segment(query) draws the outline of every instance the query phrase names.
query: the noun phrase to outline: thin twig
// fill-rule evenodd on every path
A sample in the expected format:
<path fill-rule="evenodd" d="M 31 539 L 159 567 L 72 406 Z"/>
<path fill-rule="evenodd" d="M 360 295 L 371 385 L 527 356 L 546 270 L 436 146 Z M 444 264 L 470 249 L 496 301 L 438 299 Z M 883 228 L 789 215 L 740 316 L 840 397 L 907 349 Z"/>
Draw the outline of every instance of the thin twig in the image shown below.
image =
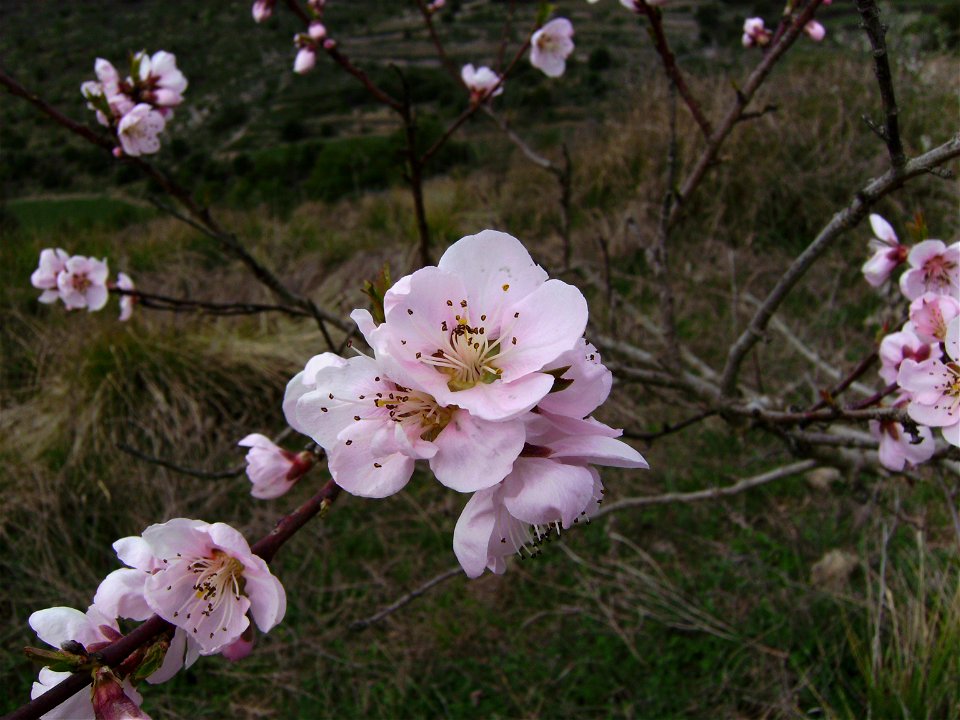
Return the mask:
<path fill-rule="evenodd" d="M 631 508 L 653 505 L 699 502 L 734 495 L 774 481 L 801 473 L 816 467 L 819 463 L 814 460 L 803 460 L 761 474 L 740 480 L 731 485 L 684 493 L 669 493 L 658 495 L 625 498 L 614 503 L 602 505 L 592 517 L 596 518 L 614 512 Z"/>
<path fill-rule="evenodd" d="M 177 312 L 193 312 L 221 316 L 230 316 L 247 315 L 276 312 L 299 317 L 312 317 L 310 313 L 301 308 L 281 305 L 237 302 L 231 303 L 224 303 L 196 300 L 188 298 L 180 298 L 144 292 L 138 289 L 129 290 L 113 287 L 109 291 L 117 295 L 134 298 L 141 307 L 155 310 Z"/>
<path fill-rule="evenodd" d="M 182 466 L 167 460 L 147 454 L 123 442 L 115 444 L 119 450 L 143 461 L 169 469 L 182 474 L 203 479 L 226 479 L 236 477 L 242 474 L 246 468 L 246 464 L 222 471 L 209 471 Z"/>
<path fill-rule="evenodd" d="M 644 432 L 625 429 L 622 435 L 627 438 L 652 442 L 660 438 L 683 430 L 717 414 L 716 410 L 711 409 L 704 411 L 684 420 L 674 424 L 663 423 L 663 427 L 660 431 L 652 432 Z"/>
<path fill-rule="evenodd" d="M 896 101 L 885 36 L 887 28 L 880 20 L 880 11 L 875 0 L 856 0 L 857 9 L 861 17 L 861 27 L 865 30 L 871 45 L 875 71 L 884 111 L 884 123 L 882 131 L 870 122 L 868 123 L 877 131 L 887 146 L 891 164 L 894 169 L 902 168 L 906 163 L 906 157 L 900 135 L 898 115 L 899 111 Z"/>
<path fill-rule="evenodd" d="M 449 579 L 458 575 L 462 575 L 462 568 L 458 565 L 450 568 L 425 582 L 415 589 L 403 595 L 371 616 L 351 623 L 348 628 L 353 631 L 359 631 L 377 623 L 437 586 Z"/>
<path fill-rule="evenodd" d="M 675 56 L 670 48 L 663 28 L 662 13 L 659 8 L 649 6 L 645 0 L 640 0 L 641 13 L 645 14 L 649 21 L 651 34 L 655 48 L 661 58 L 664 70 L 674 86 L 680 94 L 702 132 L 705 139 L 710 139 L 712 132 L 712 128 L 699 103 L 693 95 L 677 65 Z"/>

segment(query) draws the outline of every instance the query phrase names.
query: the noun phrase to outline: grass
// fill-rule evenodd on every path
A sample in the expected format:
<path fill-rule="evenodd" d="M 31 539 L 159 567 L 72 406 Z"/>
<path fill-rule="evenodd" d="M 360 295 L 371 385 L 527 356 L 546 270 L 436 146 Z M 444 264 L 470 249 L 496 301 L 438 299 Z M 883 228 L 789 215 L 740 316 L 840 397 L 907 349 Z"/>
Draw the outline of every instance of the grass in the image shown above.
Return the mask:
<path fill-rule="evenodd" d="M 947 515 L 937 485 L 851 472 L 826 491 L 794 477 L 721 502 L 657 507 L 617 514 L 567 533 L 534 563 L 514 563 L 505 577 L 454 578 L 375 627 L 356 633 L 349 626 L 455 563 L 449 539 L 464 500 L 419 474 L 404 492 L 381 502 L 344 497 L 325 519 L 311 524 L 280 552 L 273 569 L 289 589 L 288 617 L 242 664 L 207 657 L 165 686 L 145 689 L 146 709 L 156 717 L 540 717 L 707 718 L 892 717 L 951 717 L 960 707 L 957 685 L 957 571 Z M 31 611 L 55 604 L 85 608 L 99 579 L 117 566 L 109 543 L 176 515 L 228 520 L 254 539 L 326 478 L 319 472 L 277 501 L 253 501 L 245 478 L 202 480 L 137 461 L 117 448 L 121 441 L 190 467 L 223 470 L 242 461 L 234 442 L 249 432 L 277 433 L 283 426 L 279 402 L 287 379 L 323 346 L 311 326 L 273 317 L 220 320 L 139 312 L 127 327 L 116 323 L 114 305 L 97 315 L 38 305 L 26 281 L 42 246 L 110 257 L 111 269 L 130 272 L 140 287 L 217 300 L 261 301 L 268 297 L 204 238 L 167 218 L 100 197 L 15 200 L 6 209 L 18 222 L 5 231 L 0 334 L 0 571 L 3 575 L 0 676 L 8 691 L 0 707 L 8 711 L 24 700 L 34 672 L 18 651 L 34 640 L 25 623 Z M 883 148 L 856 118 L 879 111 L 865 59 L 838 44 L 812 53 L 801 49 L 757 100 L 780 109 L 737 129 L 705 191 L 671 237 L 683 339 L 715 367 L 745 316 L 729 302 L 729 285 L 760 295 L 831 214 L 848 202 L 854 187 L 884 168 Z M 274 119 L 254 107 L 234 148 L 250 160 L 247 176 L 209 138 L 196 154 L 227 170 L 224 188 L 245 201 L 216 203 L 215 213 L 293 286 L 336 312 L 364 306 L 360 285 L 388 262 L 396 278 L 414 266 L 414 230 L 407 193 L 378 174 L 376 191 L 359 182 L 345 194 L 298 195 L 281 211 L 244 180 L 296 171 L 322 184 L 324 167 L 314 163 L 332 148 L 348 161 L 372 147 L 373 162 L 383 162 L 390 139 L 316 138 L 314 119 L 305 122 L 306 137 L 275 147 L 287 110 Z M 579 123 L 569 108 L 552 107 L 559 120 L 535 138 L 539 150 L 559 156 L 559 142 L 569 142 L 574 162 L 574 270 L 567 276 L 590 296 L 594 332 L 611 332 L 645 347 L 656 347 L 633 312 L 657 312 L 643 244 L 654 232 L 664 177 L 666 92 L 653 78 L 615 97 L 601 124 Z M 550 177 L 497 144 L 427 182 L 427 210 L 438 249 L 481 227 L 501 227 L 522 238 L 545 267 L 559 267 L 557 187 Z M 784 448 L 746 427 L 731 427 L 716 418 L 643 449 L 652 472 L 603 471 L 610 497 L 704 488 L 763 471 L 788 458 Z M 857 227 L 829 254 L 784 309 L 783 320 L 831 359 L 855 363 L 892 309 L 858 279 L 870 231 Z M 954 58 L 923 55 L 896 68 L 905 138 L 912 152 L 954 133 L 948 113 L 932 112 L 955 98 Z M 927 177 L 877 207 L 899 230 L 916 209 L 924 209 L 935 236 L 950 237 L 957 185 Z M 774 335 L 749 372 L 773 390 L 793 381 L 788 401 L 805 405 L 827 381 Z M 604 413 L 610 423 L 642 431 L 682 419 L 687 412 L 641 387 L 620 383 Z M 857 555 L 860 568 L 833 588 L 812 581 L 811 567 L 835 548 Z M 728 84 L 708 73 L 691 81 L 714 117 L 732 100 Z M 607 238 L 618 304 L 608 313 L 596 237 Z M 897 501 L 904 518 L 923 518 L 924 542 L 902 521 L 887 543 L 876 543 Z M 685 163 L 693 154 L 698 132 L 681 108 L 680 142 Z M 253 35 L 230 14 L 215 50 Z M 618 50 L 608 73 L 613 88 L 632 67 Z M 280 78 L 286 55 L 262 76 Z M 264 89 L 280 104 L 288 88 Z M 71 44 L 69 8 L 60 27 Z M 462 15 L 489 10 L 467 3 Z M 280 20 L 265 33 L 287 33 Z M 192 90 L 203 98 L 203 73 Z M 612 5 L 597 12 L 622 18 Z M 639 234 L 622 229 L 632 217 Z"/>

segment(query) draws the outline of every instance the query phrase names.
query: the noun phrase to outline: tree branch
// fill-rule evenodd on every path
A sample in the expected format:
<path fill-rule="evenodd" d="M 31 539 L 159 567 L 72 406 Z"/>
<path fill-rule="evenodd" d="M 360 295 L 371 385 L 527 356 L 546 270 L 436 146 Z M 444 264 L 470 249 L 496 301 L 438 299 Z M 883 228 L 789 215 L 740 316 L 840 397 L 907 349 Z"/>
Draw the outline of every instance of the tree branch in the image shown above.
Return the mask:
<path fill-rule="evenodd" d="M 867 123 L 881 136 L 887 146 L 892 167 L 897 170 L 906 164 L 906 158 L 900 135 L 898 117 L 899 111 L 896 102 L 885 37 L 887 28 L 880 20 L 880 12 L 875 0 L 856 0 L 857 9 L 861 17 L 861 26 L 865 31 L 871 44 L 874 63 L 874 68 L 879 87 L 884 113 L 884 126 L 881 130 L 871 123 Z"/>
<path fill-rule="evenodd" d="M 449 579 L 463 573 L 462 568 L 458 565 L 450 568 L 425 582 L 415 589 L 403 595 L 371 616 L 351 623 L 348 628 L 353 631 L 361 631 L 372 625 L 377 623 L 437 586 Z"/>
<path fill-rule="evenodd" d="M 787 295 L 814 263 L 840 236 L 853 227 L 866 215 L 873 204 L 911 179 L 924 174 L 952 159 L 960 156 L 960 132 L 952 139 L 928 152 L 907 162 L 901 169 L 893 168 L 882 176 L 871 181 L 857 193 L 848 207 L 836 214 L 811 243 L 794 261 L 781 277 L 760 306 L 746 328 L 729 350 L 720 385 L 722 394 L 729 396 L 734 393 L 740 366 L 745 356 L 763 336 L 770 319 Z"/>

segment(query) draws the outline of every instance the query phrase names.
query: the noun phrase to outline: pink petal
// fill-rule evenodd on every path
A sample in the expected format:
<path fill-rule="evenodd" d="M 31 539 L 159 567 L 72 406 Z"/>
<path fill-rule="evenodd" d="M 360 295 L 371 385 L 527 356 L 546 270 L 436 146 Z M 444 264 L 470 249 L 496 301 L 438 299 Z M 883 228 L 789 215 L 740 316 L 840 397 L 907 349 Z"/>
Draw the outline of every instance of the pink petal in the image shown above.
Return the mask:
<path fill-rule="evenodd" d="M 124 618 L 141 621 L 149 618 L 153 613 L 144 598 L 144 586 L 148 574 L 140 570 L 129 568 L 122 568 L 109 573 L 100 584 L 94 598 L 94 605 L 107 616 L 117 618 Z"/>
<path fill-rule="evenodd" d="M 584 510 L 592 495 L 593 477 L 585 467 L 570 465 L 544 458 L 520 458 L 515 462 L 513 471 L 504 482 L 504 503 L 511 515 L 528 524 L 548 524 L 560 521 L 566 528 Z"/>
<path fill-rule="evenodd" d="M 640 453 L 622 441 L 602 436 L 579 435 L 567 437 L 550 445 L 551 453 L 550 458 L 567 458 L 571 461 L 616 467 L 648 469 L 648 465 Z"/>
<path fill-rule="evenodd" d="M 430 460 L 430 467 L 439 481 L 448 487 L 459 492 L 471 492 L 492 486 L 500 482 L 511 470 L 524 445 L 525 439 L 525 429 L 522 419 L 502 422 L 489 422 L 472 416 L 464 411 L 456 411 L 448 424 L 435 440 L 439 452 Z"/>
<path fill-rule="evenodd" d="M 898 238 L 893 228 L 884 218 L 877 214 L 870 214 L 869 219 L 874 236 L 888 245 L 894 245 L 899 244 Z"/>
<path fill-rule="evenodd" d="M 494 498 L 498 488 L 494 487 L 478 491 L 470 499 L 465 506 L 455 527 L 453 539 L 453 548 L 456 556 L 468 577 L 475 578 L 483 574 L 488 562 L 488 549 L 496 520 L 497 510 L 494 504 Z"/>

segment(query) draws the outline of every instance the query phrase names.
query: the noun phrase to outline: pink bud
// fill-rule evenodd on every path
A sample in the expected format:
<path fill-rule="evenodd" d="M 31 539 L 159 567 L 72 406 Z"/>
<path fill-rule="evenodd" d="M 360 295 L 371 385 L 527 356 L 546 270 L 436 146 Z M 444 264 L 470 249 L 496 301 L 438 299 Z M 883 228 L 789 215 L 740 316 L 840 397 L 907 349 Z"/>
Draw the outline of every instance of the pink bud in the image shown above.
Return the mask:
<path fill-rule="evenodd" d="M 121 147 L 115 147 L 112 151 L 113 156 L 118 159 L 123 157 L 123 151 Z"/>
<path fill-rule="evenodd" d="M 295 59 L 294 68 L 294 72 L 301 74 L 305 74 L 314 68 L 316 61 L 316 55 L 313 47 L 303 47 L 298 52 Z"/>
<path fill-rule="evenodd" d="M 333 49 L 337 47 L 337 44 L 335 40 L 329 38 L 323 41 L 323 49 L 328 51 Z"/>
<path fill-rule="evenodd" d="M 255 22 L 259 23 L 268 19 L 272 16 L 275 0 L 256 0 L 252 8 L 252 15 Z"/>
<path fill-rule="evenodd" d="M 101 668 L 96 671 L 93 685 L 92 698 L 93 709 L 96 720 L 150 720 L 149 716 L 141 710 L 137 704 L 127 696 L 117 677 L 107 668 Z"/>
<path fill-rule="evenodd" d="M 308 28 L 308 34 L 313 40 L 320 41 L 326 37 L 326 29 L 324 25 L 317 21 L 313 21 Z"/>
<path fill-rule="evenodd" d="M 824 39 L 826 32 L 824 27 L 818 22 L 814 20 L 810 20 L 804 27 L 804 31 L 810 39 L 818 43 Z"/>

